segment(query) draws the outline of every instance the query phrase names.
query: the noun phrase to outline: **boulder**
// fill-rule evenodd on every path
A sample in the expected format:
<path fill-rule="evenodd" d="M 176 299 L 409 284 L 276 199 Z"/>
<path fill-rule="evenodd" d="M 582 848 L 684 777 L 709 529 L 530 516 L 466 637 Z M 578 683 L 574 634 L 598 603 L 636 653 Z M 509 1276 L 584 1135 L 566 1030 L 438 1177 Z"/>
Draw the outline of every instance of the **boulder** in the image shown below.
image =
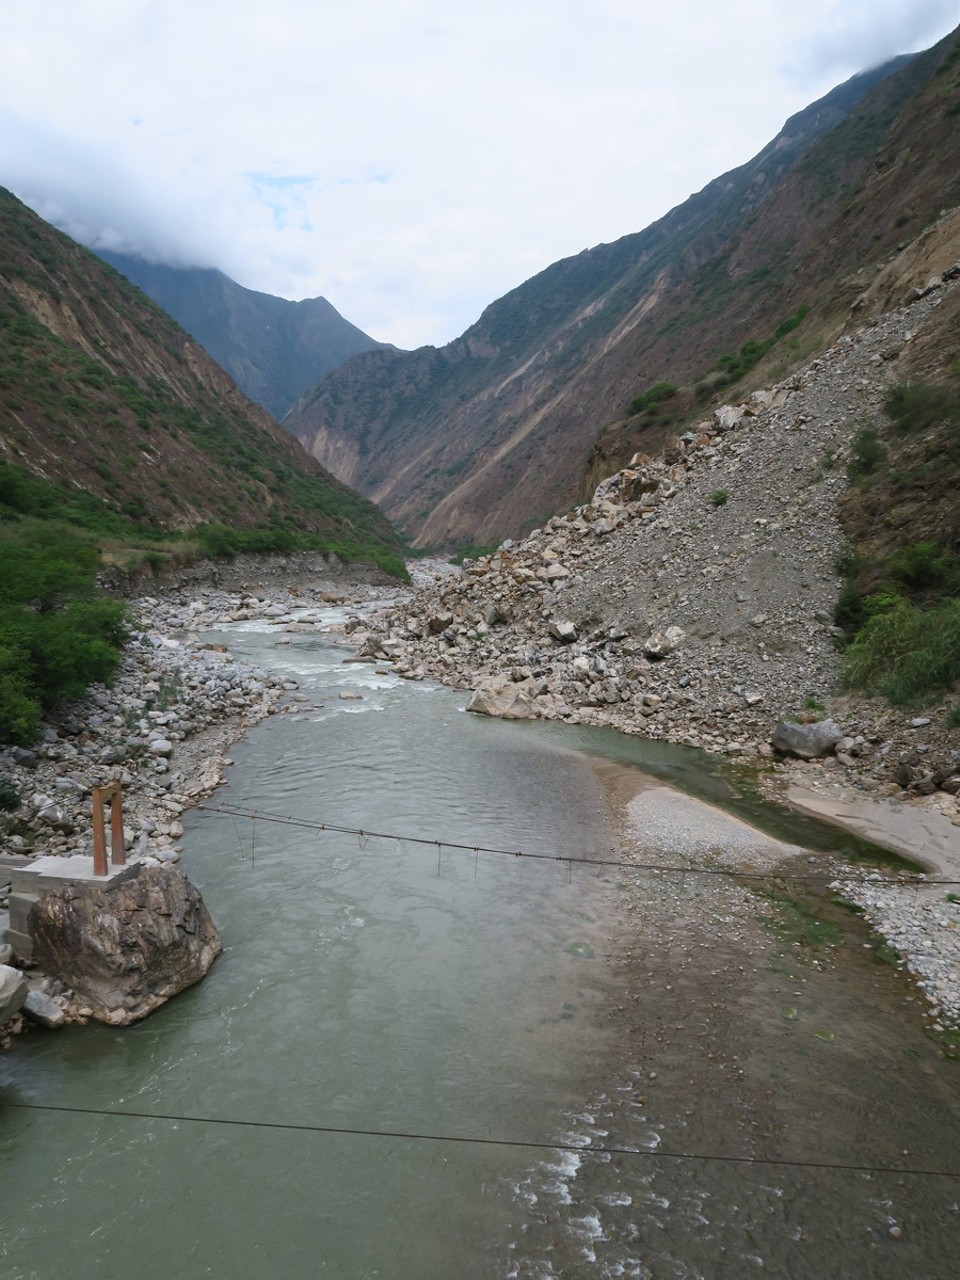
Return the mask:
<path fill-rule="evenodd" d="M 576 641 L 578 637 L 577 628 L 573 622 L 561 620 L 555 620 L 550 623 L 548 630 L 551 636 L 562 643 L 572 643 Z"/>
<path fill-rule="evenodd" d="M 534 682 L 530 678 L 516 683 L 503 677 L 493 677 L 482 682 L 473 694 L 466 709 L 481 714 L 508 719 L 537 719 L 541 713 L 534 696 Z"/>
<path fill-rule="evenodd" d="M 51 996 L 39 989 L 35 989 L 28 993 L 23 1005 L 23 1011 L 34 1022 L 49 1029 L 60 1029 L 66 1024 L 66 1016 L 62 1008 Z"/>
<path fill-rule="evenodd" d="M 746 415 L 746 406 L 742 404 L 737 406 L 725 405 L 714 411 L 714 422 L 717 429 L 722 432 L 733 430 L 742 424 Z"/>
<path fill-rule="evenodd" d="M 619 489 L 621 500 L 626 503 L 639 501 L 646 494 L 654 492 L 658 487 L 660 477 L 652 474 L 645 468 L 639 469 L 625 469 L 619 473 Z"/>
<path fill-rule="evenodd" d="M 95 1019 L 119 1026 L 142 1018 L 176 994 L 205 976 L 221 948 L 220 938 L 198 891 L 178 868 L 143 869 L 139 875 L 106 890 L 90 883 L 69 885 L 43 895 L 30 911 L 30 927 L 34 942 L 34 958 L 43 971 L 65 982 L 92 1008 Z"/>
<path fill-rule="evenodd" d="M 431 634 L 439 634 L 446 630 L 453 622 L 453 615 L 448 612 L 441 612 L 432 615 L 428 621 L 428 627 Z"/>
<path fill-rule="evenodd" d="M 21 971 L 11 966 L 4 964 L 0 966 L 0 1027 L 22 1008 L 28 993 L 28 985 L 26 979 Z"/>
<path fill-rule="evenodd" d="M 644 643 L 644 651 L 647 657 L 657 659 L 663 658 L 679 649 L 686 638 L 686 634 L 681 627 L 673 625 L 652 634 Z"/>
<path fill-rule="evenodd" d="M 844 736 L 842 729 L 831 719 L 808 724 L 802 724 L 786 721 L 777 725 L 771 738 L 771 745 L 780 753 L 806 759 L 812 759 L 831 755 Z"/>

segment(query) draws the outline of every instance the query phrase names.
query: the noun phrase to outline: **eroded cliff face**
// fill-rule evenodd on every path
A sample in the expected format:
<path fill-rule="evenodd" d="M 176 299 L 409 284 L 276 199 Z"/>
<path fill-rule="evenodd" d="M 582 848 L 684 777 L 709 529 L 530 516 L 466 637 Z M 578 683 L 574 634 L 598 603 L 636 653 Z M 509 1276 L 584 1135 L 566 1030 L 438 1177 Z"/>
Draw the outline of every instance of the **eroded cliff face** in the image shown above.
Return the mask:
<path fill-rule="evenodd" d="M 827 347 L 850 325 L 851 307 L 866 293 L 853 324 L 883 310 L 880 292 L 869 289 L 891 258 L 943 209 L 960 203 L 959 45 L 956 36 L 887 76 L 802 112 L 754 161 L 716 181 L 646 231 L 559 262 L 491 306 L 462 338 L 440 349 L 362 355 L 349 362 L 301 400 L 284 422 L 314 456 L 377 501 L 419 546 L 485 545 L 522 533 L 586 496 L 584 484 L 626 462 L 634 451 L 656 452 L 671 421 L 626 415 L 630 400 L 663 378 L 687 390 L 675 403 L 692 423 L 711 404 L 710 373 L 720 357 L 750 341 L 765 342 L 801 305 L 811 308 L 794 334 L 776 345 L 735 390 L 742 397 Z M 702 382 L 707 396 L 699 402 L 693 388 Z"/>

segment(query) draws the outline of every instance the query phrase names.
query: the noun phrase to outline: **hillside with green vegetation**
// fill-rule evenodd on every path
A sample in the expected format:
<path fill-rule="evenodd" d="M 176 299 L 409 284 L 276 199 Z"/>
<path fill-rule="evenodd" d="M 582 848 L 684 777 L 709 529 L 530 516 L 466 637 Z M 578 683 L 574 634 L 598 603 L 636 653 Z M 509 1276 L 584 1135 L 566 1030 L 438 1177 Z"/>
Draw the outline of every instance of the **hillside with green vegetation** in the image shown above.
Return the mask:
<path fill-rule="evenodd" d="M 315 464 L 266 413 L 248 402 L 224 373 L 164 313 L 123 277 L 40 219 L 8 193 L 0 190 L 0 457 L 6 477 L 4 502 L 18 515 L 51 513 L 122 544 L 185 540 L 232 549 L 285 550 L 308 546 L 395 565 L 401 542 L 379 510 Z"/>
<path fill-rule="evenodd" d="M 842 628 L 843 679 L 849 688 L 882 695 L 898 706 L 919 706 L 944 695 L 960 678 L 960 297 L 953 292 L 937 311 L 936 341 L 928 341 L 904 358 L 903 379 L 890 386 L 882 413 L 863 419 L 852 441 L 848 471 L 849 485 L 839 512 L 849 545 L 839 565 L 844 582 L 833 620 Z"/>
<path fill-rule="evenodd" d="M 28 740 L 36 734 L 41 714 L 60 699 L 76 696 L 89 681 L 107 678 L 117 661 L 123 626 L 121 606 L 97 596 L 96 573 L 103 564 L 159 568 L 211 556 L 312 549 L 371 564 L 404 577 L 401 541 L 379 509 L 327 473 L 262 410 L 248 402 L 221 369 L 142 293 L 112 269 L 37 217 L 9 193 L 0 189 L 0 739 Z"/>
<path fill-rule="evenodd" d="M 587 496 L 591 485 L 640 451 L 655 454 L 667 438 L 724 400 L 781 378 L 868 314 L 850 310 L 886 262 L 960 198 L 960 97 L 956 33 L 934 49 L 858 76 L 793 118 L 758 157 L 718 179 L 647 229 L 554 264 L 490 306 L 462 337 L 442 349 L 366 353 L 349 360 L 300 401 L 283 423 L 320 460 L 373 497 L 421 548 L 488 544 L 523 532 Z M 665 385 L 676 389 L 670 396 L 649 394 Z"/>

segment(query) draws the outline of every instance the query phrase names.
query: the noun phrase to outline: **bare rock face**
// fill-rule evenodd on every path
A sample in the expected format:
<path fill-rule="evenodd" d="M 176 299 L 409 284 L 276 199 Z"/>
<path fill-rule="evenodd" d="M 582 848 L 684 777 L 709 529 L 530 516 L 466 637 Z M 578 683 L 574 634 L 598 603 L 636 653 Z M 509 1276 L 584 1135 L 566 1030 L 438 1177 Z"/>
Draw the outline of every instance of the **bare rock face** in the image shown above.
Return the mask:
<path fill-rule="evenodd" d="M 96 1019 L 114 1025 L 123 1025 L 143 1018 L 174 995 L 204 977 L 221 949 L 220 938 L 198 890 L 178 868 L 145 868 L 139 875 L 108 890 L 87 884 L 72 885 L 44 894 L 31 910 L 31 927 L 34 938 L 34 957 L 42 970 L 64 981 L 91 1008 Z"/>

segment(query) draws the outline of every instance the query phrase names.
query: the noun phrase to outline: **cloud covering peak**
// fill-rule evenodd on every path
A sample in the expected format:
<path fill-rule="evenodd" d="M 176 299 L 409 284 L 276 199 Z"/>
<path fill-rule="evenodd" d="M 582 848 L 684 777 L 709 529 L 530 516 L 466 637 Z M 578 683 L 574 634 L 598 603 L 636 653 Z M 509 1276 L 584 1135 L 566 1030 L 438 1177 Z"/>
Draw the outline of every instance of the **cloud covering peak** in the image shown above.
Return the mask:
<path fill-rule="evenodd" d="M 799 7 L 752 0 L 679 0 L 658 8 L 625 0 L 490 0 L 482 7 L 423 0 L 368 0 L 363 6 L 318 6 L 303 0 L 203 0 L 73 0 L 51 21 L 48 5 L 10 7 L 0 48 L 0 181 L 80 241 L 177 265 L 216 266 L 246 286 L 291 298 L 324 295 L 354 323 L 378 338 L 402 345 L 446 341 L 467 327 L 487 303 L 562 256 L 642 228 L 709 180 L 758 152 L 790 115 L 855 71 L 934 41 L 957 21 L 953 0 L 811 0 Z"/>

